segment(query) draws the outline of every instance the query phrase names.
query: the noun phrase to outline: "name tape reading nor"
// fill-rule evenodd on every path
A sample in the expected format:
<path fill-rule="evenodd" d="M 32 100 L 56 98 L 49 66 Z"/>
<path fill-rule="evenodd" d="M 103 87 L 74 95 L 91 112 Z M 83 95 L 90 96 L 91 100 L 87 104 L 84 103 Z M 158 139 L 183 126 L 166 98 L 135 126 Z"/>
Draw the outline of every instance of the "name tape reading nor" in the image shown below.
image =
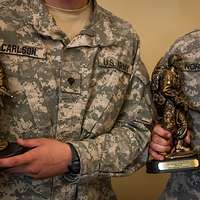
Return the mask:
<path fill-rule="evenodd" d="M 200 63 L 185 63 L 185 65 L 183 71 L 193 72 L 197 72 L 200 71 Z"/>

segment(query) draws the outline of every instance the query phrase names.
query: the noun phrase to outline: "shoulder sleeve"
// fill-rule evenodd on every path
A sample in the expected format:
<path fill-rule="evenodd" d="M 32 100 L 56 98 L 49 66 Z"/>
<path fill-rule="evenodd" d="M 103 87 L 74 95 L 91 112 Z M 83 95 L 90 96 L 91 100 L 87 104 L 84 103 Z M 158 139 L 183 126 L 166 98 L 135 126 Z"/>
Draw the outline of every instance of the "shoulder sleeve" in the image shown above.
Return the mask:
<path fill-rule="evenodd" d="M 200 41 L 200 30 L 195 30 L 182 36 L 177 39 L 171 46 L 164 56 L 161 60 L 159 64 L 160 65 L 164 65 L 166 64 L 168 59 L 171 54 L 179 54 L 183 56 L 187 56 L 187 57 L 193 53 L 194 52 L 199 51 Z"/>

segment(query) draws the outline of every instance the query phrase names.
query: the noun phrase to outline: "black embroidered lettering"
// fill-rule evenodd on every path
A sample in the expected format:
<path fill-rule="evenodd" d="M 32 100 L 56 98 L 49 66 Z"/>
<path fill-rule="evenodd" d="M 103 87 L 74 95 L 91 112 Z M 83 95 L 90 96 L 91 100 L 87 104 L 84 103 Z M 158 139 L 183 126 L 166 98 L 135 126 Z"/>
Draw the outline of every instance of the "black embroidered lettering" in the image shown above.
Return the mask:
<path fill-rule="evenodd" d="M 103 65 L 104 67 L 108 66 L 108 59 L 105 59 L 104 57 L 103 61 Z"/>
<path fill-rule="evenodd" d="M 194 72 L 199 71 L 200 71 L 200 64 L 198 63 L 186 63 L 185 66 L 184 71 Z"/>
<path fill-rule="evenodd" d="M 18 46 L 17 47 L 17 54 L 21 54 L 22 53 L 22 49 Z"/>
<path fill-rule="evenodd" d="M 189 69 L 189 65 L 187 64 L 185 64 L 185 69 L 183 70 L 187 71 Z"/>
<path fill-rule="evenodd" d="M 129 65 L 118 60 L 114 58 L 110 57 L 106 58 L 105 58 L 98 60 L 98 63 L 99 67 L 108 68 L 114 68 L 118 70 L 129 74 L 130 73 L 129 70 Z"/>
<path fill-rule="evenodd" d="M 118 69 L 121 71 L 127 72 L 128 74 L 128 65 L 119 61 L 118 62 Z"/>
<path fill-rule="evenodd" d="M 29 46 L 22 46 L 14 44 L 9 44 L 3 43 L 1 44 L 0 45 L 0 53 L 10 54 L 15 55 L 19 55 L 31 57 L 41 59 L 45 58 L 44 52 L 45 54 L 45 49 Z M 39 53 L 38 51 L 39 49 Z"/>
<path fill-rule="evenodd" d="M 115 65 L 114 61 L 111 59 L 109 61 L 109 65 L 110 67 L 114 67 Z"/>
<path fill-rule="evenodd" d="M 32 48 L 32 50 L 31 54 L 35 56 L 37 56 L 36 51 L 38 50 L 36 48 Z"/>
<path fill-rule="evenodd" d="M 6 44 L 2 44 L 1 47 L 1 51 L 6 51 L 6 47 L 7 45 Z"/>
<path fill-rule="evenodd" d="M 193 71 L 197 68 L 196 67 L 195 64 L 191 64 L 190 66 L 190 70 Z"/>
<path fill-rule="evenodd" d="M 27 55 L 31 55 L 32 49 L 31 47 L 27 47 L 26 52 Z"/>
<path fill-rule="evenodd" d="M 22 54 L 25 55 L 26 53 L 26 47 L 24 45 L 22 48 Z"/>
<path fill-rule="evenodd" d="M 118 61 L 118 65 L 119 69 L 122 67 L 122 62 Z"/>
<path fill-rule="evenodd" d="M 124 64 L 122 64 L 122 70 L 124 71 L 128 71 L 126 69 L 126 65 Z"/>
<path fill-rule="evenodd" d="M 16 45 L 12 45 L 12 54 L 13 52 L 16 53 L 17 46 Z"/>
<path fill-rule="evenodd" d="M 124 64 L 124 71 L 128 73 L 128 65 L 126 64 Z"/>
<path fill-rule="evenodd" d="M 11 45 L 9 43 L 7 46 L 6 52 L 7 52 L 11 53 L 12 51 Z"/>

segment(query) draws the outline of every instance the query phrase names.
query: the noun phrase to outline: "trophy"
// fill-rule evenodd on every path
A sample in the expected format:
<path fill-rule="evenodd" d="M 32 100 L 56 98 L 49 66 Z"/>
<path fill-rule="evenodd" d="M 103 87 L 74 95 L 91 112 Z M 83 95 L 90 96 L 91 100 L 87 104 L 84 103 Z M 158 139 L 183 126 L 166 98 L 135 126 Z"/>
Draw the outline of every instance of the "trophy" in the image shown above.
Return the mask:
<path fill-rule="evenodd" d="M 27 148 L 23 147 L 15 142 L 10 142 L 3 138 L 3 134 L 0 134 L 0 158 L 10 157 L 13 156 L 23 153 L 27 151 Z M 3 99 L 6 96 L 13 98 L 13 97 L 8 90 L 6 86 L 6 83 L 5 74 L 2 67 L 0 65 L 0 109 L 3 109 L 4 104 Z"/>
<path fill-rule="evenodd" d="M 180 171 L 199 169 L 200 161 L 199 154 L 192 149 L 191 145 L 187 144 L 184 140 L 187 134 L 189 121 L 189 116 L 188 114 L 189 110 L 195 110 L 194 108 L 185 94 L 183 89 L 184 83 L 184 76 L 182 70 L 184 63 L 183 59 L 179 54 L 174 54 L 169 56 L 167 65 L 165 66 L 158 64 L 155 68 L 152 74 L 151 88 L 153 100 L 155 107 L 157 111 L 157 122 L 161 124 L 162 128 L 166 129 L 172 133 L 172 148 L 171 152 L 163 154 L 164 158 L 162 161 L 158 160 L 150 159 L 147 161 L 146 168 L 147 173 L 168 173 Z"/>

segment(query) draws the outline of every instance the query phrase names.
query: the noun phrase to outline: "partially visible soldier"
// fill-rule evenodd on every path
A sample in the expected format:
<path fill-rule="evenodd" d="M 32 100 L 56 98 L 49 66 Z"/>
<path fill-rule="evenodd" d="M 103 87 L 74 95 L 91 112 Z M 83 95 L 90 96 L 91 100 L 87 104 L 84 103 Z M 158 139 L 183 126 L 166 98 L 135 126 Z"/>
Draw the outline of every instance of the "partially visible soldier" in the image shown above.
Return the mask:
<path fill-rule="evenodd" d="M 189 99 L 192 104 L 193 109 L 189 111 L 189 130 L 185 138 L 185 142 L 192 145 L 194 150 L 198 152 L 200 151 L 200 86 L 200 78 L 199 80 L 200 72 L 200 30 L 196 30 L 180 38 L 174 43 L 169 51 L 164 57 L 160 63 L 162 66 L 166 65 L 168 59 L 170 55 L 174 54 L 178 54 L 182 57 L 185 64 L 183 65 L 182 70 L 184 74 L 184 92 Z M 165 190 L 161 196 L 161 200 L 195 200 L 200 199 L 200 171 L 188 171 L 186 172 L 173 173 L 170 178 L 167 185 Z M 172 133 L 164 129 L 158 124 L 154 128 L 152 134 L 152 139 L 149 151 L 151 155 L 155 159 L 160 160 L 164 159 L 164 154 L 170 152 L 172 148 Z"/>
<path fill-rule="evenodd" d="M 145 160 L 147 152 L 145 151 L 150 135 L 149 129 L 151 125 L 153 112 L 152 111 L 148 76 L 139 54 L 139 39 L 135 32 L 130 25 L 99 6 L 96 1 L 78 0 L 49 0 L 45 1 L 39 0 L 0 0 L 0 62 L 6 74 L 9 92 L 15 97 L 4 96 L 4 106 L 1 110 L 0 120 L 1 134 L 6 135 L 10 140 L 16 137 L 19 144 L 32 149 L 25 153 L 14 157 L 0 159 L 0 167 L 10 167 L 7 171 L 1 172 L 0 183 L 0 199 L 9 200 L 58 200 L 71 199 L 104 200 L 116 199 L 111 187 L 111 176 L 119 176 L 131 173 L 138 169 Z"/>

